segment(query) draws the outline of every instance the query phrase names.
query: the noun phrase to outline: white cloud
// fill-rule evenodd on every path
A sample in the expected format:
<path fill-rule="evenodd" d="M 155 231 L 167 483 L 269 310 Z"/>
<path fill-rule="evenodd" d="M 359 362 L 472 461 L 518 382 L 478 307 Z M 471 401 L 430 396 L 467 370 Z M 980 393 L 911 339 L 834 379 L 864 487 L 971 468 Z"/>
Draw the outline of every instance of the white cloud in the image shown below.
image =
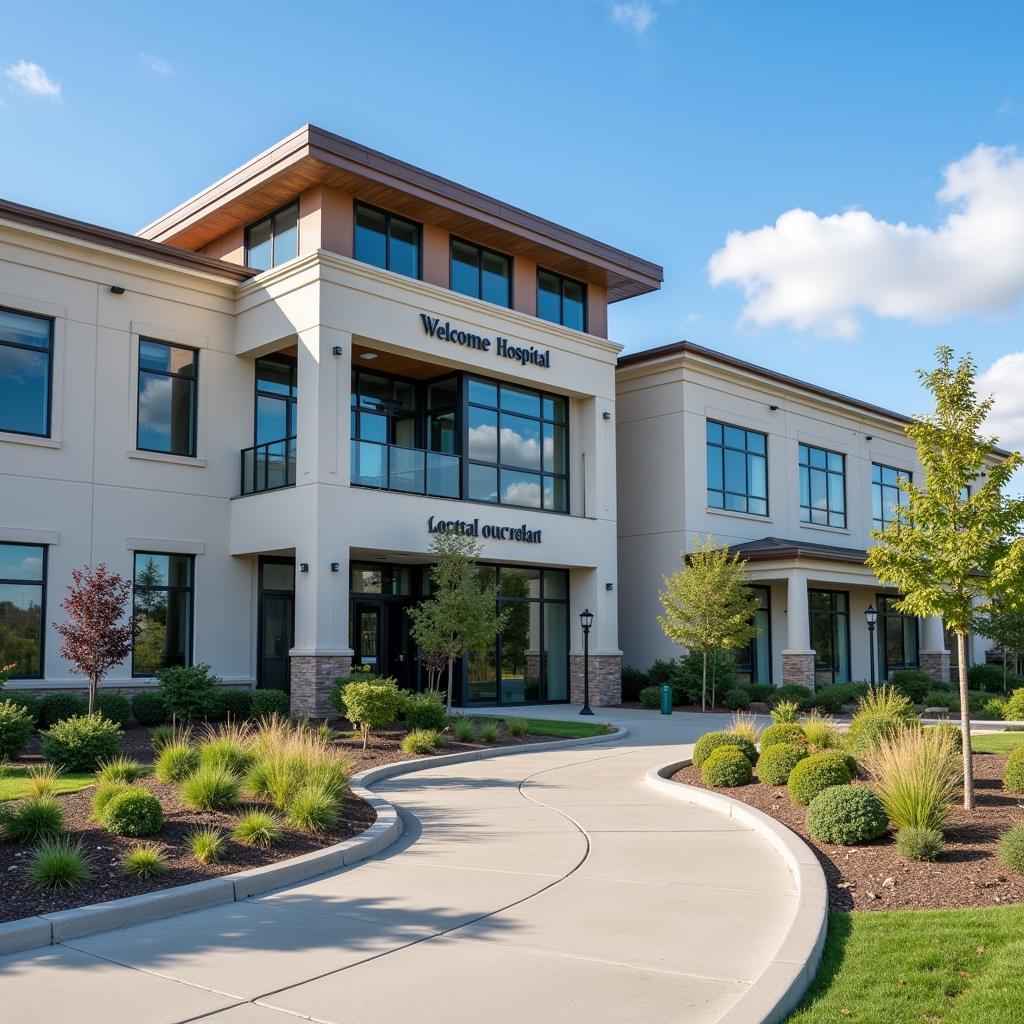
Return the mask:
<path fill-rule="evenodd" d="M 154 73 L 160 75 L 168 76 L 173 74 L 173 69 L 170 63 L 164 59 L 158 56 L 144 52 L 140 52 L 139 57 L 142 62 Z"/>
<path fill-rule="evenodd" d="M 51 98 L 61 98 L 61 88 L 60 84 L 51 79 L 45 69 L 35 63 L 22 60 L 4 68 L 4 75 L 12 81 L 12 88 L 17 88 L 29 95 Z"/>
<path fill-rule="evenodd" d="M 784 325 L 850 339 L 858 333 L 862 314 L 935 323 L 966 314 L 997 314 L 1012 311 L 1024 296 L 1024 159 L 1014 148 L 979 146 L 964 158 L 947 166 L 937 199 L 951 208 L 938 228 L 883 221 L 858 209 L 823 217 L 799 208 L 784 212 L 773 225 L 747 232 L 733 231 L 708 263 L 711 283 L 741 286 L 746 300 L 741 320 L 761 326 Z"/>
<path fill-rule="evenodd" d="M 977 378 L 977 390 L 979 397 L 984 398 L 991 394 L 995 399 L 993 407 L 985 424 L 985 430 L 997 436 L 1002 447 L 1014 450 L 1024 450 L 1024 351 L 1002 356 Z"/>
<path fill-rule="evenodd" d="M 638 36 L 642 36 L 655 20 L 656 16 L 651 3 L 644 0 L 617 0 L 610 5 L 610 12 L 613 22 Z"/>

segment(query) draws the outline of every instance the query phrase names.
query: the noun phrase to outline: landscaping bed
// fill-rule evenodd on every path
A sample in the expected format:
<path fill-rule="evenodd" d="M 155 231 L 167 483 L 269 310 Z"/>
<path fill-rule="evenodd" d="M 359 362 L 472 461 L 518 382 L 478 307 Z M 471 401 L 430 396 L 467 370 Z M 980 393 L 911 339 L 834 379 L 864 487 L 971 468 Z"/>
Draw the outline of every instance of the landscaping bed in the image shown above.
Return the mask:
<path fill-rule="evenodd" d="M 976 809 L 970 813 L 954 805 L 946 831 L 946 846 L 937 862 L 914 862 L 903 859 L 892 842 L 885 838 L 848 847 L 819 842 L 810 835 L 805 824 L 807 809 L 792 802 L 785 786 L 770 787 L 757 782 L 713 790 L 765 812 L 798 834 L 815 852 L 828 881 L 829 903 L 834 910 L 876 910 L 978 907 L 1024 902 L 1024 876 L 1008 871 L 994 855 L 1000 834 L 1024 821 L 1024 798 L 1004 792 L 1002 781 L 1007 758 L 1000 754 L 974 754 L 973 760 L 976 783 Z M 691 765 L 674 774 L 673 781 L 705 789 L 699 769 Z"/>

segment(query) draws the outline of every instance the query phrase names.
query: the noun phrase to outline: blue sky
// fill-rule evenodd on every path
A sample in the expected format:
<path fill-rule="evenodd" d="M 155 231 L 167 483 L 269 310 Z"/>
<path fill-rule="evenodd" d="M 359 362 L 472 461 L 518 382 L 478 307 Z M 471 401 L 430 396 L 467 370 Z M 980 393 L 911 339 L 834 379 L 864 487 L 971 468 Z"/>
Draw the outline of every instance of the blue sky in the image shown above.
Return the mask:
<path fill-rule="evenodd" d="M 857 4 L 570 0 L 493 5 L 412 2 L 285 5 L 278 3 L 72 4 L 53 1 L 7 8 L 0 43 L 0 196 L 132 232 L 308 120 L 665 265 L 664 291 L 611 307 L 611 334 L 631 350 L 686 338 L 908 413 L 926 408 L 913 376 L 942 341 L 974 354 L 982 371 L 1006 356 L 984 381 L 1000 393 L 996 427 L 1007 442 L 1024 443 L 1024 316 L 1024 159 L 1011 148 L 1024 145 L 1024 7 L 1016 3 L 871 3 Z"/>

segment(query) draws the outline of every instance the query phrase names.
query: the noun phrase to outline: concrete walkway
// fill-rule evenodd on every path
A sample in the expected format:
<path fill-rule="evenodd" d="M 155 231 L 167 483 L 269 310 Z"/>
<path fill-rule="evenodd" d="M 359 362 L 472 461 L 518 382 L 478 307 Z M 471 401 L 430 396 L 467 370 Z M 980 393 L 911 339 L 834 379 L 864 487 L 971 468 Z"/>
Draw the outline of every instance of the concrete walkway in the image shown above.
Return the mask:
<path fill-rule="evenodd" d="M 407 831 L 399 843 L 363 864 L 266 896 L 0 958 L 0 1018 L 7 1024 L 209 1021 L 213 1024 L 287 1024 L 297 1018 L 326 1022 L 586 1022 L 702 1024 L 720 1019 L 765 968 L 785 937 L 797 907 L 792 876 L 780 856 L 760 835 L 713 811 L 664 798 L 643 786 L 643 773 L 653 765 L 684 756 L 698 734 L 724 724 L 713 717 L 622 711 L 599 716 L 628 725 L 626 741 L 558 752 L 524 754 L 432 769 L 387 781 L 378 791 L 401 809 Z M 536 709 L 544 717 L 568 717 L 570 708 Z"/>

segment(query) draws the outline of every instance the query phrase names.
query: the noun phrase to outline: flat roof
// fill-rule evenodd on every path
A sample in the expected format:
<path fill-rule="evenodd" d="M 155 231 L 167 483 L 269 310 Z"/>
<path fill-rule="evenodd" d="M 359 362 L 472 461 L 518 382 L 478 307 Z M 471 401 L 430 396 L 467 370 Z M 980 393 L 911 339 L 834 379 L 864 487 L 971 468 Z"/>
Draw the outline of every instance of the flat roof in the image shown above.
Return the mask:
<path fill-rule="evenodd" d="M 663 267 L 516 207 L 312 125 L 306 125 L 139 231 L 140 236 L 197 250 L 240 225 L 255 221 L 309 188 L 323 184 L 420 221 L 429 223 L 514 256 L 520 255 L 561 274 L 606 285 L 610 302 L 658 290 L 663 280 Z"/>

